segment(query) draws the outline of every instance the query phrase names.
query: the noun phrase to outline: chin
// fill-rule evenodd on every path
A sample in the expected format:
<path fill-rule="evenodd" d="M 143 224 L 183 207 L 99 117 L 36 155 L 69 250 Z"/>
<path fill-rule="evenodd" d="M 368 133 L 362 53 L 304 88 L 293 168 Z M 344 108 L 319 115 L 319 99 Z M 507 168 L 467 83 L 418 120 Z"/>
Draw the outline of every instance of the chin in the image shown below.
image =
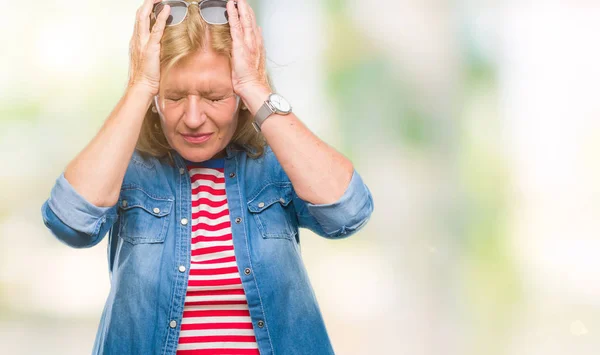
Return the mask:
<path fill-rule="evenodd" d="M 210 159 L 217 153 L 210 150 L 210 151 L 204 148 L 190 148 L 188 147 L 179 152 L 180 155 L 186 159 L 193 162 L 202 162 Z"/>
<path fill-rule="evenodd" d="M 222 151 L 222 149 L 220 149 L 214 145 L 206 146 L 202 146 L 192 147 L 185 144 L 181 144 L 177 149 L 178 153 L 184 158 L 190 161 L 195 162 L 202 162 L 210 159 L 214 157 Z"/>

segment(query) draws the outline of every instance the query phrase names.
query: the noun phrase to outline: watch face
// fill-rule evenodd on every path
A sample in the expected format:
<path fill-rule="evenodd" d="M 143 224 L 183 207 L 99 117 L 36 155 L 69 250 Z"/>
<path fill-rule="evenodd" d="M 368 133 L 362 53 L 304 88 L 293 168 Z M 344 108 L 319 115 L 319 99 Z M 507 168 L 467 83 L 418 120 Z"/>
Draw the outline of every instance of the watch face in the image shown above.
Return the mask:
<path fill-rule="evenodd" d="M 279 111 L 286 113 L 291 111 L 291 105 L 281 96 L 277 94 L 272 94 L 270 97 L 270 101 L 273 106 Z"/>

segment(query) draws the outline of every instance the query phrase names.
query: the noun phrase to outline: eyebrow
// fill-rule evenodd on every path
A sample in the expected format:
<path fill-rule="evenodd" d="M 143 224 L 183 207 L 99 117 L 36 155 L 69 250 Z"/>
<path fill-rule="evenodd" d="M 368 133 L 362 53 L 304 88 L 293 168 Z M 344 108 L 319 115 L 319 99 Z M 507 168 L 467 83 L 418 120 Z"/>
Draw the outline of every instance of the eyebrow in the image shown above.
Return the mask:
<path fill-rule="evenodd" d="M 225 94 L 229 93 L 229 88 L 219 88 L 215 90 L 202 91 L 198 93 L 202 96 L 207 96 L 213 94 Z M 189 93 L 185 90 L 175 89 L 166 89 L 164 94 L 177 94 L 186 95 Z"/>

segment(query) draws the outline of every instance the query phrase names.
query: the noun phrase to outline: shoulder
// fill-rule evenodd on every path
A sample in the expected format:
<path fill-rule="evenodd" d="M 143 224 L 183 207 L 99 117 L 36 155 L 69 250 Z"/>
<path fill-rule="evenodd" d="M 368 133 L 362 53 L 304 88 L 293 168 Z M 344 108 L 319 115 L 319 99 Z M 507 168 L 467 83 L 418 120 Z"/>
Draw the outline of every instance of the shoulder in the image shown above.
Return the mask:
<path fill-rule="evenodd" d="M 287 205 L 291 199 L 292 193 L 292 185 L 288 177 L 271 148 L 267 146 L 264 152 L 260 157 L 254 158 L 247 158 L 241 165 L 245 187 L 245 193 L 249 203 L 271 201 L 278 201 L 283 198 Z M 261 208 L 255 205 L 256 209 Z"/>
<path fill-rule="evenodd" d="M 155 157 L 141 151 L 136 148 L 133 153 L 129 161 L 125 176 L 125 180 L 140 179 L 159 170 L 160 164 L 159 160 Z"/>
<path fill-rule="evenodd" d="M 264 150 L 264 153 L 260 156 L 256 158 L 247 157 L 245 160 L 245 168 L 244 172 L 247 181 L 280 182 L 289 182 L 289 179 L 283 169 L 271 147 L 267 145 Z"/>
<path fill-rule="evenodd" d="M 147 170 L 155 170 L 156 168 L 157 158 L 150 155 L 141 151 L 136 148 L 133 153 L 128 166 L 136 166 L 140 168 L 143 168 Z"/>
<path fill-rule="evenodd" d="M 159 158 L 148 154 L 141 151 L 136 148 L 133 153 L 130 159 L 123 181 L 122 189 L 133 188 L 140 188 L 156 194 L 165 194 L 161 190 L 168 186 L 169 157 Z"/>

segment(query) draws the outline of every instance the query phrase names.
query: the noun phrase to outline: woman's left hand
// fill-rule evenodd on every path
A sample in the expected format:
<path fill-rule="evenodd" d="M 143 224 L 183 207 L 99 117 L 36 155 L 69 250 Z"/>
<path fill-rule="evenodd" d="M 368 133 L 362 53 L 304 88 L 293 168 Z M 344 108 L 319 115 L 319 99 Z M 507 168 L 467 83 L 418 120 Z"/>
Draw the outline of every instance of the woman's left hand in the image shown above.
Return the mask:
<path fill-rule="evenodd" d="M 243 97 L 246 91 L 258 88 L 269 88 L 265 65 L 265 53 L 263 44 L 262 31 L 257 25 L 254 13 L 246 0 L 237 0 L 237 9 L 232 1 L 228 1 L 227 6 L 231 35 L 233 40 L 231 65 L 232 67 L 232 78 L 233 88 L 236 93 Z"/>

